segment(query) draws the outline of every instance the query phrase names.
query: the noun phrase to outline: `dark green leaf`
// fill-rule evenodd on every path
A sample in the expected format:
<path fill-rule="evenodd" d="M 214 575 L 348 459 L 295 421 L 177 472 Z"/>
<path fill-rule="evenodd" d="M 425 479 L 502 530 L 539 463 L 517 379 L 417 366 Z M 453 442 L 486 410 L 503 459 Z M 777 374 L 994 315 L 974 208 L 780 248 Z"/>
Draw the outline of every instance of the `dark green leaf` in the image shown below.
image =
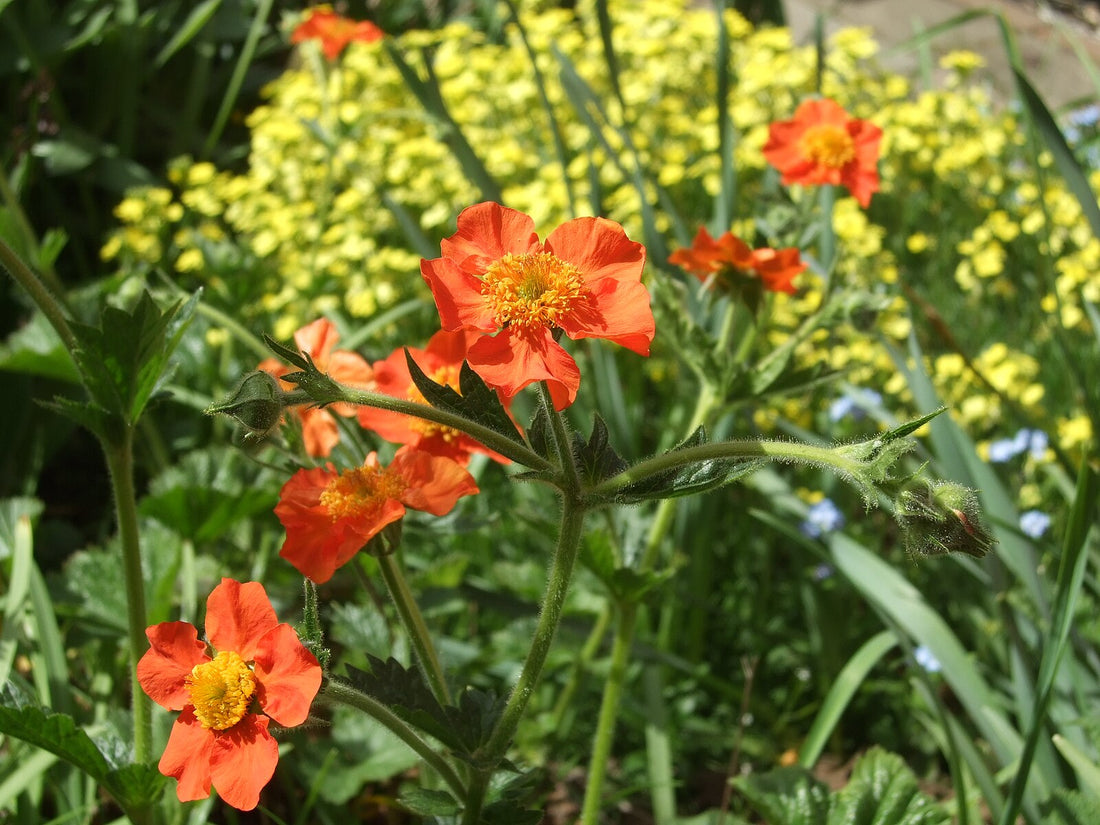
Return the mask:
<path fill-rule="evenodd" d="M 510 800 L 502 800 L 488 805 L 482 812 L 480 821 L 481 825 L 539 825 L 543 820 L 543 812 L 530 810 Z"/>
<path fill-rule="evenodd" d="M 582 477 L 590 483 L 595 484 L 619 474 L 627 468 L 627 464 L 610 445 L 608 430 L 604 421 L 597 412 L 594 416 L 593 427 L 587 443 L 578 434 L 574 434 L 573 453 Z"/>
<path fill-rule="evenodd" d="M 827 821 L 827 825 L 948 825 L 951 816 L 920 792 L 915 778 L 902 759 L 879 748 L 873 748 L 861 757 L 853 770 L 848 785 L 836 794 Z"/>
<path fill-rule="evenodd" d="M 406 359 L 413 381 L 429 405 L 462 417 L 487 428 L 521 445 L 527 445 L 501 402 L 496 392 L 488 387 L 478 374 L 465 361 L 462 366 L 459 379 L 460 392 L 456 392 L 452 387 L 434 382 L 424 373 L 406 348 Z"/>
<path fill-rule="evenodd" d="M 80 402 L 58 396 L 51 402 L 40 402 L 42 406 L 65 417 L 86 428 L 101 440 L 117 444 L 123 434 L 123 423 L 118 417 L 92 401 Z"/>
<path fill-rule="evenodd" d="M 922 426 L 945 412 L 946 407 L 940 407 L 940 408 L 910 421 L 906 422 L 883 434 L 879 438 L 884 444 L 907 436 L 914 432 Z"/>
<path fill-rule="evenodd" d="M 737 790 L 745 796 L 752 807 L 770 825 L 825 825 L 830 806 L 827 788 L 801 767 L 783 767 L 766 773 L 752 774 L 736 778 L 733 783 Z"/>
<path fill-rule="evenodd" d="M 398 803 L 409 812 L 421 816 L 453 816 L 461 812 L 461 806 L 450 793 L 444 791 L 432 790 L 421 788 L 414 788 L 401 794 L 398 798 Z"/>
<path fill-rule="evenodd" d="M 405 721 L 419 728 L 449 747 L 459 756 L 469 759 L 488 738 L 503 708 L 503 700 L 485 692 L 469 689 L 461 695 L 458 706 L 442 706 L 430 691 L 417 667 L 406 668 L 393 658 L 384 661 L 368 654 L 370 672 L 360 670 L 349 665 L 347 671 L 352 686 L 388 706 Z"/>
<path fill-rule="evenodd" d="M 616 494 L 618 500 L 624 503 L 633 503 L 648 500 L 670 498 L 701 493 L 725 485 L 753 472 L 764 464 L 762 460 L 738 458 L 734 459 L 715 459 L 696 462 L 657 473 L 622 488 Z M 669 453 L 703 445 L 708 441 L 705 428 L 701 426 L 686 440 L 672 449 Z"/>
<path fill-rule="evenodd" d="M 550 429 L 551 425 L 545 405 L 539 404 L 527 432 L 530 445 L 537 454 L 549 460 L 555 459 L 551 454 Z"/>
<path fill-rule="evenodd" d="M 295 348 L 288 347 L 276 341 L 265 333 L 263 333 L 263 340 L 266 345 L 277 357 L 290 364 L 297 367 L 302 370 L 308 370 L 310 366 L 311 362 L 308 357 Z"/>

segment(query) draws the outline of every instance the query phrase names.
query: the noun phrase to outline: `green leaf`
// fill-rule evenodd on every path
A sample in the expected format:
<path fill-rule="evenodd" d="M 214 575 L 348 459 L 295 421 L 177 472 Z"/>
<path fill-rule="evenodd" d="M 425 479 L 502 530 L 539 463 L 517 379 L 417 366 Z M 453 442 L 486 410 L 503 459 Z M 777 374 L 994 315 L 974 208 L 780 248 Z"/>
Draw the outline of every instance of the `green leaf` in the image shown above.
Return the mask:
<path fill-rule="evenodd" d="M 193 39 L 202 29 L 218 10 L 222 0 L 205 0 L 193 8 L 191 12 L 169 41 L 161 50 L 154 60 L 154 66 L 160 68 L 180 49 Z"/>
<path fill-rule="evenodd" d="M 414 788 L 401 794 L 398 798 L 397 803 L 411 813 L 421 816 L 453 816 L 461 812 L 461 806 L 450 793 L 445 791 L 420 788 Z"/>
<path fill-rule="evenodd" d="M 626 602 L 636 602 L 652 590 L 669 580 L 678 570 L 678 565 L 669 565 L 660 572 L 648 571 L 639 571 L 632 568 L 620 566 L 609 535 L 606 531 L 597 531 L 586 535 L 581 553 L 581 560 L 603 583 L 616 600 Z"/>
<path fill-rule="evenodd" d="M 0 346 L 0 370 L 38 375 L 79 384 L 80 377 L 72 358 L 50 323 L 42 313 L 35 313 L 25 325 L 11 334 Z"/>
<path fill-rule="evenodd" d="M 1042 825 L 1094 825 L 1100 821 L 1100 798 L 1077 790 L 1057 789 L 1043 807 Z"/>
<path fill-rule="evenodd" d="M 622 487 L 616 493 L 616 500 L 623 503 L 634 503 L 648 500 L 670 498 L 698 494 L 725 485 L 753 472 L 766 462 L 758 459 L 714 459 L 697 462 L 656 473 L 644 479 Z M 690 437 L 670 450 L 668 454 L 708 443 L 705 427 L 700 426 Z"/>
<path fill-rule="evenodd" d="M 483 426 L 521 445 L 527 445 L 500 400 L 496 392 L 488 387 L 480 376 L 464 361 L 460 372 L 459 383 L 460 390 L 456 392 L 452 387 L 434 382 L 422 371 L 406 348 L 406 359 L 413 382 L 431 406 L 460 416 Z"/>
<path fill-rule="evenodd" d="M 148 402 L 170 376 L 169 359 L 197 302 L 198 293 L 191 297 L 181 314 L 179 302 L 163 311 L 157 306 L 148 292 L 144 292 L 131 311 L 107 305 L 102 312 L 99 325 L 95 327 L 74 322 L 70 325 L 78 343 L 74 355 L 85 385 L 94 402 L 108 413 L 131 425 L 137 421 Z M 178 312 L 180 316 L 179 323 L 172 324 Z"/>
<path fill-rule="evenodd" d="M 592 430 L 587 443 L 579 434 L 574 433 L 573 453 L 583 478 L 591 484 L 595 484 L 620 473 L 627 469 L 627 465 L 610 444 L 608 429 L 600 415 L 595 413 Z"/>
<path fill-rule="evenodd" d="M 504 701 L 495 695 L 472 689 L 462 692 L 457 706 L 442 706 L 431 692 L 417 666 L 406 668 L 392 657 L 384 661 L 368 654 L 370 672 L 363 671 L 349 665 L 347 671 L 352 686 L 386 705 L 405 721 L 419 728 L 449 747 L 459 756 L 469 759 L 487 741 L 504 706 Z"/>
<path fill-rule="evenodd" d="M 858 761 L 846 786 L 835 795 L 826 825 L 948 825 L 951 816 L 919 791 L 916 779 L 900 757 L 876 747 L 865 753 Z"/>
<path fill-rule="evenodd" d="M 163 789 L 165 778 L 157 772 L 154 766 L 133 764 L 116 767 L 111 764 L 96 743 L 70 716 L 39 707 L 8 681 L 0 691 L 0 732 L 53 753 L 78 768 L 100 784 L 125 809 L 146 804 L 155 799 Z"/>
<path fill-rule="evenodd" d="M 98 404 L 91 401 L 79 402 L 56 395 L 52 402 L 38 401 L 42 406 L 86 428 L 101 440 L 110 443 L 116 443 L 121 439 L 123 430 L 120 419 Z"/>
<path fill-rule="evenodd" d="M 277 357 L 290 364 L 304 371 L 308 370 L 312 363 L 308 356 L 302 353 L 297 349 L 286 346 L 280 343 L 265 333 L 263 333 L 263 340 L 266 345 Z"/>
<path fill-rule="evenodd" d="M 805 769 L 793 766 L 780 768 L 768 772 L 739 777 L 733 780 L 734 786 L 769 825 L 825 825 L 830 805 L 830 799 L 826 787 L 818 781 Z"/>

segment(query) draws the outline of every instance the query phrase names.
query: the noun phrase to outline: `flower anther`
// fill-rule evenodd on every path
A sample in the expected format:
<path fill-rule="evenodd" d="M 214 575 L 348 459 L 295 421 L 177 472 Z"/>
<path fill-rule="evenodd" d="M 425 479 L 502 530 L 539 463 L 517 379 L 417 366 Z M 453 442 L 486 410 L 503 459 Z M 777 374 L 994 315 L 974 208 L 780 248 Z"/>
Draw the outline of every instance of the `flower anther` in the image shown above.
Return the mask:
<path fill-rule="evenodd" d="M 548 326 L 555 327 L 586 298 L 583 275 L 577 267 L 548 252 L 539 252 L 528 254 L 507 254 L 489 266 L 482 280 L 481 292 L 487 298 L 496 321 L 502 327 L 513 324 L 527 330 Z"/>
<path fill-rule="evenodd" d="M 256 688 L 256 679 L 252 671 L 236 652 L 223 650 L 217 654 L 213 660 L 196 665 L 185 679 L 185 685 L 197 718 L 204 728 L 216 730 L 224 730 L 237 724 L 248 713 Z"/>
<path fill-rule="evenodd" d="M 855 146 L 851 137 L 845 129 L 833 124 L 820 124 L 807 129 L 801 140 L 801 147 L 806 156 L 814 162 L 829 167 L 839 169 L 855 158 Z"/>
<path fill-rule="evenodd" d="M 408 486 L 407 481 L 399 475 L 379 466 L 364 465 L 360 467 L 346 470 L 329 482 L 320 495 L 320 503 L 334 522 L 343 518 L 355 518 L 367 516 L 380 510 L 386 501 L 401 498 Z"/>

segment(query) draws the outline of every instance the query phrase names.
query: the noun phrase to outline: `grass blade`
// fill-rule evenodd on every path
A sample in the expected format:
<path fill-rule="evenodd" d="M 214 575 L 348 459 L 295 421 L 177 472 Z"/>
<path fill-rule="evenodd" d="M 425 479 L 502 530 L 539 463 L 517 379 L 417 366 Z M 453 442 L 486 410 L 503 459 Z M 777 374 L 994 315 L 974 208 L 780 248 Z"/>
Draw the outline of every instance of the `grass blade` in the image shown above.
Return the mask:
<path fill-rule="evenodd" d="M 799 764 L 809 769 L 815 765 L 828 740 L 852 698 L 871 670 L 883 656 L 897 645 L 897 638 L 892 631 L 884 630 L 867 640 L 851 658 L 837 676 L 813 722 L 799 752 Z"/>

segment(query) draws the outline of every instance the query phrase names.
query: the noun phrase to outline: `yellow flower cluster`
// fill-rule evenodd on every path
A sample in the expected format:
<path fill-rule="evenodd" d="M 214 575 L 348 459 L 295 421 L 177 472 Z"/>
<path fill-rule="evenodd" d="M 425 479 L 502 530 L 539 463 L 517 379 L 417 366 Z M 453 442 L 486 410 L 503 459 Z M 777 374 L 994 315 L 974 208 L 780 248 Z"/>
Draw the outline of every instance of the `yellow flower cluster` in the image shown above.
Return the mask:
<path fill-rule="evenodd" d="M 716 13 L 686 0 L 620 0 L 611 4 L 621 101 L 613 86 L 591 1 L 580 1 L 577 12 L 525 3 L 522 24 L 545 86 L 541 90 L 520 30 L 508 24 L 498 43 L 461 22 L 372 44 L 352 43 L 338 63 L 324 63 L 310 50 L 265 90 L 266 103 L 247 117 L 252 139 L 247 170 L 237 175 L 182 157 L 169 170 L 171 187 L 133 191 L 115 210 L 122 226 L 106 241 L 102 255 L 132 269 L 160 266 L 243 314 L 285 340 L 301 324 L 326 311 L 363 319 L 407 299 L 427 299 L 418 260 L 452 230 L 457 212 L 484 198 L 449 144 L 452 126 L 429 113 L 407 85 L 387 49 L 399 52 L 421 79 L 437 81 L 446 108 L 501 190 L 503 203 L 530 214 L 542 232 L 575 215 L 598 213 L 621 222 L 632 237 L 642 237 L 643 202 L 634 181 L 640 173 L 660 232 L 691 234 L 721 188 L 716 71 Z M 878 300 L 872 332 L 865 318 L 852 318 L 806 341 L 796 355 L 800 362 L 844 370 L 852 382 L 875 382 L 903 403 L 908 395 L 878 334 L 902 342 L 911 331 L 906 305 L 897 295 L 898 284 L 934 280 L 972 303 L 1012 300 L 1022 263 L 1037 272 L 1040 255 L 1059 255 L 1041 307 L 1070 329 L 1087 325 L 1082 301 L 1100 299 L 1100 250 L 1071 195 L 1054 184 L 1041 193 L 1020 157 L 1025 136 L 1013 113 L 996 109 L 979 81 L 980 57 L 960 51 L 944 56 L 945 87 L 915 93 L 907 79 L 877 67 L 875 43 L 867 29 L 846 29 L 830 37 L 821 92 L 883 128 L 882 192 L 897 208 L 868 213 L 839 191 L 832 220 L 839 253 L 830 278 L 865 289 Z M 734 125 L 739 225 L 750 226 L 766 174 L 761 150 L 773 121 L 786 118 L 817 87 L 817 55 L 811 46 L 795 46 L 787 28 L 756 29 L 730 10 L 722 17 L 730 38 L 730 117 Z M 947 356 L 930 362 L 945 398 L 959 405 L 959 419 L 980 429 L 992 427 L 1001 411 L 998 395 Z M 975 359 L 992 383 L 1027 409 L 1038 403 L 1034 356 L 993 345 Z M 799 296 L 775 296 L 772 319 L 778 341 L 823 300 L 823 287 L 806 274 Z M 1067 438 L 1080 436 L 1072 415 L 1065 423 Z M 564 160 L 557 151 L 554 124 L 564 146 Z"/>

